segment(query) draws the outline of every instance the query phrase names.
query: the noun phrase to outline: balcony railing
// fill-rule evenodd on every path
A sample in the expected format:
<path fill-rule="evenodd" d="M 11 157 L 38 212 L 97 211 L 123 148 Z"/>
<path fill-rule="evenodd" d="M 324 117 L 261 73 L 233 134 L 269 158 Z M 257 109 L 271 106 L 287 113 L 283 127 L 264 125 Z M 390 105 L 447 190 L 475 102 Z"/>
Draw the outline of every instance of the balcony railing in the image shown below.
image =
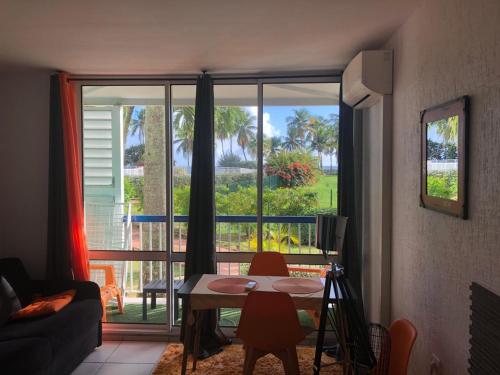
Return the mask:
<path fill-rule="evenodd" d="M 315 237 L 315 216 L 263 216 L 263 251 L 278 251 L 284 254 L 307 255 L 317 255 L 321 253 L 314 247 Z M 216 220 L 216 252 L 221 253 L 248 253 L 255 252 L 257 248 L 256 236 L 257 232 L 257 216 L 217 215 Z M 167 217 L 163 215 L 128 215 L 123 217 L 124 227 L 128 228 L 128 249 L 123 250 L 162 251 L 167 250 L 166 227 Z M 167 273 L 163 262 L 147 261 L 128 261 L 124 268 L 123 283 L 127 293 L 142 293 L 143 285 L 151 281 L 159 279 L 166 279 Z M 174 216 L 172 253 L 185 253 L 187 237 L 188 216 L 183 214 Z M 235 262 L 218 262 L 218 274 L 236 275 L 247 274 L 249 263 Z M 184 262 L 172 262 L 172 275 L 174 280 L 182 280 L 184 272 Z M 322 266 L 308 265 L 304 267 L 317 268 Z"/>

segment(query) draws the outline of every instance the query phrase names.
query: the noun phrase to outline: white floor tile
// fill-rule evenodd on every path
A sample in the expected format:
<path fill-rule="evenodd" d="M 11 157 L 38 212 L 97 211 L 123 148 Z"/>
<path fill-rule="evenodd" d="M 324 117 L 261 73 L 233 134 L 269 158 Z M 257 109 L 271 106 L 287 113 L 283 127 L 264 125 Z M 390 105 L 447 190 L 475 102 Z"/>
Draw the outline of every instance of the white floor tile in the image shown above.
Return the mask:
<path fill-rule="evenodd" d="M 150 375 L 154 368 L 155 364 L 133 364 L 111 363 L 104 363 L 96 375 Z"/>
<path fill-rule="evenodd" d="M 102 363 L 106 361 L 119 346 L 121 341 L 104 341 L 102 345 L 94 350 L 83 362 L 98 362 Z"/>
<path fill-rule="evenodd" d="M 101 363 L 84 363 L 86 362 L 82 363 L 73 371 L 71 375 L 93 375 L 97 374 L 97 372 L 103 364 Z"/>
<path fill-rule="evenodd" d="M 129 342 L 122 342 L 106 361 L 108 363 L 124 363 L 147 364 L 155 364 L 160 358 L 166 346 L 166 342 L 135 342 L 131 341 Z"/>

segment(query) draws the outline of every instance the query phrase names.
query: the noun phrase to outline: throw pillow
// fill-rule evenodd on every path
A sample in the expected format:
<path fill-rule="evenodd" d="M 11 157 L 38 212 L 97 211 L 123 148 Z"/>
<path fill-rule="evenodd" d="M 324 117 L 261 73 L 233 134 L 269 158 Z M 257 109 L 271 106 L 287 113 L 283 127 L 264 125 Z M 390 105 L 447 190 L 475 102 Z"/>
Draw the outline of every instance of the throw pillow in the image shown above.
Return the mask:
<path fill-rule="evenodd" d="M 2 276 L 0 276 L 0 326 L 4 325 L 8 320 L 11 315 L 21 309 L 21 304 L 14 290 L 6 279 Z"/>
<path fill-rule="evenodd" d="M 11 320 L 17 320 L 29 318 L 32 318 L 50 315 L 59 311 L 64 307 L 70 303 L 73 299 L 76 293 L 77 292 L 73 289 L 55 295 L 44 297 L 34 299 L 34 302 L 11 315 Z"/>

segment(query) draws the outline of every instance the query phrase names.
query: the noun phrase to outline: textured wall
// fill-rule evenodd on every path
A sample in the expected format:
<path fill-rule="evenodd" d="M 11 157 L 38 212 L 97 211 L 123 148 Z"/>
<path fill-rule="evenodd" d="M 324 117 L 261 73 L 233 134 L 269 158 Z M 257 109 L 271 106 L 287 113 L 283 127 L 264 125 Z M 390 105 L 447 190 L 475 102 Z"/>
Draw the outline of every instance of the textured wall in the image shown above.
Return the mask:
<path fill-rule="evenodd" d="M 0 257 L 16 256 L 22 259 L 33 277 L 43 277 L 45 270 L 47 217 L 48 181 L 49 98 L 49 72 L 45 71 L 30 70 L 26 71 L 7 72 L 0 74 L 0 154 L 1 166 L 0 189 L 1 208 L 0 221 Z"/>
<path fill-rule="evenodd" d="M 416 324 L 419 334 L 411 362 L 411 374 L 428 374 L 431 353 L 436 353 L 442 362 L 445 374 L 465 374 L 467 370 L 469 310 L 469 284 L 474 280 L 500 294 L 500 0 L 425 0 L 417 10 L 384 46 L 395 50 L 394 100 L 393 183 L 392 318 L 407 317 Z M 470 134 L 470 219 L 465 221 L 419 207 L 419 157 L 420 153 L 419 112 L 425 108 L 465 94 L 472 96 L 472 110 Z"/>

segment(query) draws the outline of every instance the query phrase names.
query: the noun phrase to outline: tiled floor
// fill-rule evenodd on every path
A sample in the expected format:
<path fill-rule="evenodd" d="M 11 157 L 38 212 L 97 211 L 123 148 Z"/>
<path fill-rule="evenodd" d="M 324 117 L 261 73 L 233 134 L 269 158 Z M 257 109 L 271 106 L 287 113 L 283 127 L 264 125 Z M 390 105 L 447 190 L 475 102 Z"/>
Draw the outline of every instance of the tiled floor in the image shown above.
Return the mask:
<path fill-rule="evenodd" d="M 166 346 L 165 342 L 135 342 L 129 341 L 125 342 L 113 341 L 106 341 L 85 359 L 83 363 L 74 371 L 72 375 L 150 375 Z"/>

